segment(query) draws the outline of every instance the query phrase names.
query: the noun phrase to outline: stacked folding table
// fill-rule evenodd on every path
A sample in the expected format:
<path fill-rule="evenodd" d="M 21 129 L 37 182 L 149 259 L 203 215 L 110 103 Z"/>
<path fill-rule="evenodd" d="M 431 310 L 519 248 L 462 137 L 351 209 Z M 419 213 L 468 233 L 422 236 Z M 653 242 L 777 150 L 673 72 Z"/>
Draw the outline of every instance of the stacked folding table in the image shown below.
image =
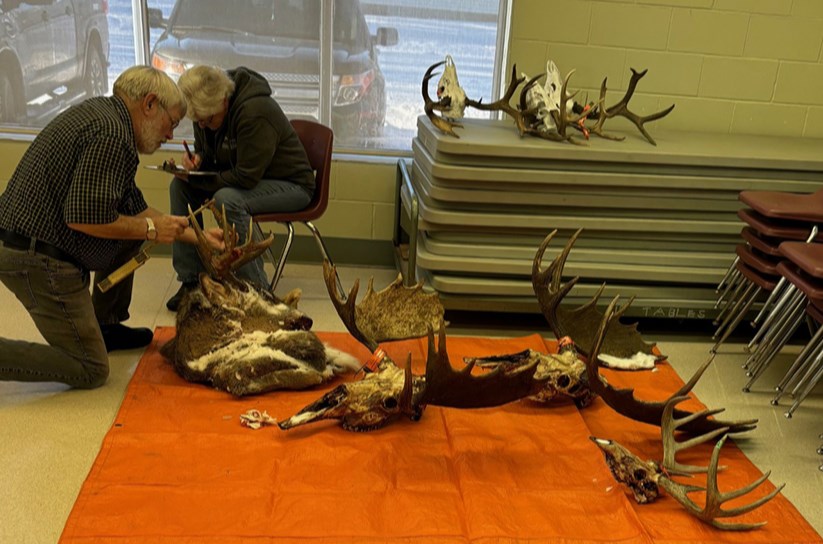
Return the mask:
<path fill-rule="evenodd" d="M 581 301 L 588 298 L 605 281 L 607 294 L 637 295 L 631 315 L 670 318 L 714 318 L 717 285 L 733 258 L 742 225 L 737 216 L 740 190 L 766 190 L 807 193 L 820 189 L 823 176 L 821 142 L 813 139 L 678 132 L 655 132 L 655 147 L 627 128 L 624 142 L 593 138 L 581 146 L 551 142 L 528 136 L 521 138 L 511 120 L 465 119 L 457 139 L 440 133 L 425 116 L 419 117 L 412 162 L 398 165 L 398 245 L 408 242 L 408 260 L 400 263 L 407 280 L 421 279 L 438 292 L 448 309 L 531 312 L 537 309 L 530 283 L 533 257 L 540 242 L 552 229 L 560 230 L 545 257 L 547 265 L 577 228 L 585 229 L 567 261 L 566 276 L 581 275 L 581 281 L 567 299 Z"/>

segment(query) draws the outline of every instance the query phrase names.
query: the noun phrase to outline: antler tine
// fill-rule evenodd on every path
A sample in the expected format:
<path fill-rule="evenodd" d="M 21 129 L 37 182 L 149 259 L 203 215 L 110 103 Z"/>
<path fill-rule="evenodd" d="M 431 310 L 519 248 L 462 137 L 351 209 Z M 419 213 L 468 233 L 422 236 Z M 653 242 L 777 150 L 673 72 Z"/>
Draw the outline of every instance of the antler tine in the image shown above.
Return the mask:
<path fill-rule="evenodd" d="M 190 224 L 195 233 L 197 240 L 196 249 L 209 275 L 217 277 L 218 273 L 212 262 L 212 256 L 213 252 L 198 221 L 195 213 L 188 204 L 188 214 Z M 213 209 L 213 200 L 207 202 L 204 206 Z M 199 211 L 203 209 L 202 206 Z"/>
<path fill-rule="evenodd" d="M 356 313 L 356 300 L 359 289 L 359 279 L 355 279 L 352 288 L 351 288 L 345 301 L 341 300 L 338 293 L 336 285 L 336 266 L 330 264 L 328 260 L 324 260 L 323 269 L 325 282 L 331 301 L 343 323 L 352 336 L 372 352 L 379 346 L 378 342 L 368 337 L 361 332 L 357 324 Z"/>
<path fill-rule="evenodd" d="M 604 341 L 608 328 L 615 316 L 615 309 L 620 298 L 618 294 L 612 300 L 604 312 L 604 316 L 599 326 L 588 356 L 589 362 L 587 365 L 587 374 L 590 382 L 595 381 L 600 382 L 602 379 L 597 371 L 597 359 Z"/>
<path fill-rule="evenodd" d="M 638 83 L 640 79 L 646 75 L 647 71 L 638 72 L 633 68 L 631 68 L 632 75 L 625 94 L 621 100 L 613 106 L 609 107 L 604 110 L 601 107 L 601 114 L 595 127 L 591 131 L 603 137 L 602 128 L 605 120 L 617 116 L 622 116 L 630 120 L 638 129 L 641 133 L 652 145 L 656 145 L 656 141 L 651 136 L 644 128 L 645 123 L 657 120 L 666 116 L 674 109 L 675 104 L 663 110 L 646 116 L 640 116 L 632 112 L 628 108 L 628 104 L 632 97 Z M 605 97 L 606 79 L 604 79 L 601 88 L 601 99 Z"/>
<path fill-rule="evenodd" d="M 707 472 L 708 468 L 678 463 L 676 457 L 677 453 L 684 450 L 713 439 L 718 436 L 726 433 L 730 428 L 722 427 L 681 442 L 677 442 L 674 435 L 679 426 L 699 418 L 720 413 L 724 409 L 706 410 L 692 414 L 679 419 L 674 418 L 673 411 L 676 405 L 688 399 L 688 395 L 670 397 L 665 406 L 661 422 L 661 434 L 663 442 L 663 451 L 664 455 L 662 465 L 668 472 L 686 474 Z"/>
<path fill-rule="evenodd" d="M 617 141 L 621 141 L 625 140 L 625 136 L 620 136 L 610 135 L 603 132 L 603 126 L 608 118 L 605 103 L 607 88 L 607 78 L 604 78 L 601 84 L 599 100 L 598 118 L 594 125 L 589 129 L 591 133 L 593 133 L 603 138 Z"/>
<path fill-rule="evenodd" d="M 469 99 L 466 100 L 466 104 L 477 109 L 485 111 L 503 111 L 513 118 L 517 125 L 521 137 L 530 130 L 526 127 L 525 116 L 534 113 L 533 111 L 524 112 L 511 106 L 510 103 L 516 89 L 526 78 L 517 76 L 516 63 L 512 68 L 511 78 L 507 89 L 503 97 L 496 101 L 488 104 L 483 104 L 482 99 L 477 101 Z"/>
<path fill-rule="evenodd" d="M 240 247 L 236 249 L 240 256 L 236 260 L 232 262 L 230 266 L 232 270 L 237 269 L 252 261 L 261 255 L 274 242 L 274 234 L 270 232 L 268 237 L 257 242 L 253 242 L 253 220 L 250 218 L 246 241 Z"/>
<path fill-rule="evenodd" d="M 450 121 L 434 113 L 437 110 L 441 110 L 446 109 L 447 105 L 443 101 L 443 100 L 436 102 L 431 99 L 428 90 L 429 81 L 435 74 L 432 72 L 438 67 L 444 65 L 446 61 L 441 61 L 430 66 L 426 72 L 422 81 L 422 94 L 424 101 L 424 111 L 427 117 L 431 120 L 432 124 L 444 133 L 459 139 L 459 134 L 454 132 L 453 127 L 462 127 L 462 124 Z"/>
<path fill-rule="evenodd" d="M 412 414 L 416 413 L 413 404 L 413 385 L 412 362 L 412 357 L 410 352 L 407 356 L 406 364 L 404 368 L 404 383 L 402 391 L 399 398 L 400 411 L 405 414 Z"/>
<path fill-rule="evenodd" d="M 659 480 L 660 485 L 673 497 L 695 516 L 719 529 L 728 530 L 748 530 L 763 526 L 767 522 L 749 523 L 726 523 L 717 521 L 717 518 L 733 517 L 752 511 L 761 506 L 776 496 L 783 488 L 785 484 L 780 485 L 766 495 L 746 505 L 726 510 L 722 508 L 723 503 L 735 498 L 748 494 L 767 480 L 770 475 L 770 470 L 753 482 L 741 488 L 724 493 L 720 492 L 717 483 L 718 464 L 720 452 L 729 435 L 724 435 L 715 445 L 708 468 L 707 487 L 703 488 L 692 486 L 687 486 L 673 481 L 663 476 Z M 690 492 L 706 490 L 706 503 L 702 508 L 687 496 Z"/>
<path fill-rule="evenodd" d="M 532 281 L 533 289 L 542 312 L 549 326 L 557 338 L 561 338 L 566 335 L 560 324 L 557 314 L 557 310 L 562 300 L 575 285 L 580 277 L 573 278 L 561 287 L 563 269 L 571 248 L 582 231 L 582 228 L 573 234 L 562 251 L 544 271 L 542 267 L 542 262 L 546 250 L 558 231 L 555 229 L 547 235 L 539 247 L 533 260 L 532 275 Z"/>

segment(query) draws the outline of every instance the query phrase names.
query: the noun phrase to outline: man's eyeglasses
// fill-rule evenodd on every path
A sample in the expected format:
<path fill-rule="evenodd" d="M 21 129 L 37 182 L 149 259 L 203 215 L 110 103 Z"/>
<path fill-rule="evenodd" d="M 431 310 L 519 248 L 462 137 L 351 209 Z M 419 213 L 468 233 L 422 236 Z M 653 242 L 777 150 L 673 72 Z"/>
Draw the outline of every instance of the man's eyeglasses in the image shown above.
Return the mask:
<path fill-rule="evenodd" d="M 159 106 L 162 108 L 168 118 L 169 122 L 170 122 L 172 131 L 176 129 L 179 126 L 180 120 L 174 120 L 167 109 L 163 104 L 158 101 Z"/>

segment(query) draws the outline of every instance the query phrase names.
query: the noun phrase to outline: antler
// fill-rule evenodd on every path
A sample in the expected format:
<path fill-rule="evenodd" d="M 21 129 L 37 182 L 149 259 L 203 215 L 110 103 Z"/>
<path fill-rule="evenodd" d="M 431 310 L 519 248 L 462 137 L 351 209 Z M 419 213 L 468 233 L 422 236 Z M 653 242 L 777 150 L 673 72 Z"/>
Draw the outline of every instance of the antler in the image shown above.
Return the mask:
<path fill-rule="evenodd" d="M 436 75 L 432 72 L 438 67 L 445 64 L 446 61 L 441 61 L 430 66 L 426 72 L 422 81 L 422 94 L 424 101 L 424 109 L 425 113 L 432 123 L 436 127 L 444 133 L 459 139 L 459 134 L 454 132 L 453 127 L 458 127 L 462 128 L 462 124 L 448 120 L 434 113 L 436 111 L 443 111 L 449 109 L 450 103 L 450 97 L 445 97 L 437 102 L 432 101 L 428 92 L 428 83 L 430 79 Z"/>
<path fill-rule="evenodd" d="M 708 468 L 682 464 L 676 460 L 676 453 L 713 439 L 728 432 L 729 427 L 720 427 L 706 433 L 678 443 L 674 434 L 680 426 L 697 419 L 723 412 L 723 408 L 693 413 L 678 419 L 674 417 L 674 407 L 690 397 L 676 394 L 665 403 L 661 423 L 661 434 L 663 442 L 663 450 L 664 454 L 663 465 L 666 470 L 673 473 L 705 473 Z M 712 360 L 712 357 L 706 361 L 698 372 L 701 374 Z"/>
<path fill-rule="evenodd" d="M 589 114 L 588 110 L 577 116 L 569 116 L 567 110 L 567 101 L 577 95 L 577 91 L 571 95 L 567 94 L 568 83 L 574 71 L 573 69 L 566 77 L 561 86 L 561 97 L 558 106 L 559 110 L 552 110 L 551 114 L 556 127 L 556 131 L 541 130 L 534 125 L 539 124 L 534 115 L 535 111 L 527 109 L 527 93 L 545 74 L 531 77 L 521 91 L 519 102 L 521 111 L 525 119 L 525 123 L 528 133 L 552 141 L 568 141 L 575 144 L 584 145 L 583 143 L 576 140 L 570 135 L 566 135 L 566 128 L 571 125 L 585 131 L 585 129 L 581 126 Z"/>
<path fill-rule="evenodd" d="M 724 493 L 720 492 L 717 483 L 718 464 L 720 451 L 729 435 L 725 435 L 715 444 L 708 469 L 706 488 L 681 484 L 661 475 L 658 482 L 665 490 L 691 513 L 703 521 L 712 525 L 717 528 L 727 530 L 748 530 L 763 526 L 767 522 L 751 523 L 725 523 L 717 521 L 717 518 L 724 518 L 738 516 L 754 510 L 769 501 L 781 491 L 786 484 L 780 485 L 766 495 L 746 505 L 725 510 L 721 507 L 725 502 L 745 495 L 757 488 L 770 476 L 771 471 L 768 471 L 755 481 L 741 488 Z M 706 504 L 702 507 L 698 506 L 689 496 L 690 492 L 705 491 L 706 495 Z"/>
<path fill-rule="evenodd" d="M 638 83 L 640 79 L 646 75 L 648 69 L 638 72 L 633 68 L 631 68 L 632 76 L 624 96 L 619 102 L 612 106 L 607 108 L 600 107 L 599 117 L 597 121 L 590 131 L 602 137 L 617 140 L 622 140 L 626 137 L 617 137 L 604 134 L 602 130 L 606 120 L 618 116 L 622 116 L 630 120 L 638 129 L 641 133 L 651 144 L 656 145 L 656 141 L 652 137 L 644 128 L 645 123 L 657 120 L 666 116 L 675 108 L 674 104 L 664 110 L 645 116 L 640 116 L 632 112 L 628 108 L 628 104 L 632 97 Z M 601 104 L 605 101 L 607 77 L 604 79 L 601 85 L 600 96 Z"/>
<path fill-rule="evenodd" d="M 439 332 L 439 342 L 436 350 L 434 344 L 434 334 L 430 331 L 428 337 L 428 354 L 427 358 L 425 388 L 421 398 L 416 403 L 421 406 L 432 405 L 461 408 L 474 408 L 498 406 L 529 396 L 542 387 L 543 382 L 533 379 L 539 361 L 536 360 L 513 371 L 506 371 L 501 367 L 481 375 L 471 375 L 475 365 L 473 361 L 460 370 L 453 370 L 446 351 L 446 336 L 442 325 Z"/>
<path fill-rule="evenodd" d="M 237 248 L 238 235 L 234 225 L 228 225 L 225 218 L 225 207 L 219 211 L 211 199 L 203 206 L 211 210 L 218 225 L 223 230 L 224 250 L 220 251 L 213 249 L 207 240 L 190 206 L 189 207 L 189 220 L 197 238 L 196 248 L 205 268 L 212 277 L 222 279 L 233 275 L 233 271 L 260 256 L 270 246 L 274 239 L 274 234 L 261 241 L 254 242 L 252 238 L 252 226 L 250 221 L 246 242 Z"/>
<path fill-rule="evenodd" d="M 525 77 L 517 77 L 516 64 L 512 68 L 512 73 L 509 85 L 503 97 L 496 101 L 488 104 L 483 104 L 482 99 L 477 101 L 469 99 L 465 100 L 467 105 L 483 111 L 503 111 L 513 118 L 517 124 L 520 135 L 521 136 L 530 131 L 527 126 L 526 121 L 526 116 L 535 114 L 533 110 L 525 111 L 512 107 L 510 103 L 516 89 L 525 79 Z"/>
<path fill-rule="evenodd" d="M 345 301 L 341 300 L 336 287 L 336 268 L 324 260 L 324 276 L 330 298 L 342 321 L 353 337 L 373 352 L 382 341 L 422 337 L 443 320 L 444 309 L 436 293 L 427 294 L 422 291 L 422 281 L 411 287 L 404 286 L 400 274 L 389 286 L 376 293 L 373 288 L 373 278 L 369 280 L 366 294 L 360 302 L 356 303 L 359 286 L 359 279 L 355 281 Z"/>
<path fill-rule="evenodd" d="M 574 277 L 563 286 L 562 281 L 562 274 L 568 255 L 583 229 L 579 229 L 570 238 L 562 251 L 545 270 L 541 270 L 543 257 L 547 248 L 557 233 L 557 230 L 552 231 L 544 240 L 539 247 L 534 258 L 532 272 L 532 285 L 540 307 L 550 327 L 558 339 L 567 336 L 571 337 L 585 355 L 584 346 L 592 345 L 598 325 L 602 322 L 603 314 L 599 312 L 596 305 L 605 285 L 601 287 L 588 303 L 573 309 L 562 308 L 560 304 L 563 299 L 579 280 L 579 277 Z M 637 329 L 637 324 L 624 325 L 619 322 L 609 330 L 604 343 L 603 352 L 618 357 L 630 357 L 638 352 L 652 354 L 654 346 L 643 341 Z M 628 308 L 633 298 L 618 311 L 615 317 L 619 318 Z M 666 358 L 661 356 L 657 359 Z"/>
<path fill-rule="evenodd" d="M 751 492 L 769 477 L 770 471 L 748 486 L 726 493 L 720 493 L 717 484 L 717 471 L 726 467 L 718 467 L 719 453 L 728 436 L 729 427 L 720 427 L 683 442 L 677 442 L 673 434 L 681 425 L 718 413 L 723 410 L 708 410 L 678 418 L 674 418 L 674 407 L 688 398 L 686 394 L 711 362 L 711 357 L 695 374 L 692 379 L 666 401 L 661 420 L 661 430 L 664 458 L 662 462 L 644 461 L 617 442 L 589 437 L 602 450 L 614 478 L 629 487 L 638 503 L 646 503 L 656 500 L 659 495 L 658 486 L 663 488 L 692 514 L 701 520 L 718 528 L 728 530 L 746 530 L 761 526 L 766 523 L 743 523 L 731 524 L 719 522 L 717 518 L 738 516 L 758 508 L 782 490 L 783 484 L 763 497 L 749 504 L 728 510 L 722 508 L 723 503 Z M 675 459 L 678 452 L 713 439 L 719 435 L 723 435 L 714 448 L 708 468 L 681 464 Z M 671 479 L 670 475 L 687 475 L 698 472 L 707 472 L 707 488 L 685 485 Z M 698 491 L 706 491 L 706 503 L 701 508 L 688 495 Z"/>
<path fill-rule="evenodd" d="M 590 388 L 597 394 L 612 408 L 619 413 L 634 420 L 654 425 L 661 425 L 667 402 L 654 402 L 642 401 L 635 398 L 633 389 L 618 389 L 611 386 L 599 373 L 596 358 L 599 353 L 603 333 L 598 333 L 598 338 L 589 356 L 586 367 Z M 756 425 L 757 419 L 728 422 L 709 418 L 720 411 L 706 411 L 695 414 L 672 408 L 672 415 L 678 419 L 676 427 L 692 434 L 703 434 L 722 428 L 734 433 L 752 430 Z M 713 360 L 713 354 L 670 399 L 684 396 L 692 389 Z M 609 327 L 611 321 L 625 310 L 625 305 L 619 312 L 614 311 L 619 297 L 615 297 L 606 310 L 601 328 Z"/>

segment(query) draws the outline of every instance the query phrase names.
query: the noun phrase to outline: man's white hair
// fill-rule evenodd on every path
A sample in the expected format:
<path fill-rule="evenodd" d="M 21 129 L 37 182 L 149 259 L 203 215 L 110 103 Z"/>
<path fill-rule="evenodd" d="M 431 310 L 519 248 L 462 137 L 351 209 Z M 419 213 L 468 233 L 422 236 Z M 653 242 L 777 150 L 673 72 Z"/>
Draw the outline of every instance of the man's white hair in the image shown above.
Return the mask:
<path fill-rule="evenodd" d="M 161 105 L 168 110 L 178 108 L 184 116 L 188 106 L 185 97 L 173 80 L 164 72 L 153 67 L 140 65 L 131 67 L 122 72 L 113 85 L 113 91 L 114 95 L 134 101 L 139 101 L 149 94 L 156 95 Z"/>

